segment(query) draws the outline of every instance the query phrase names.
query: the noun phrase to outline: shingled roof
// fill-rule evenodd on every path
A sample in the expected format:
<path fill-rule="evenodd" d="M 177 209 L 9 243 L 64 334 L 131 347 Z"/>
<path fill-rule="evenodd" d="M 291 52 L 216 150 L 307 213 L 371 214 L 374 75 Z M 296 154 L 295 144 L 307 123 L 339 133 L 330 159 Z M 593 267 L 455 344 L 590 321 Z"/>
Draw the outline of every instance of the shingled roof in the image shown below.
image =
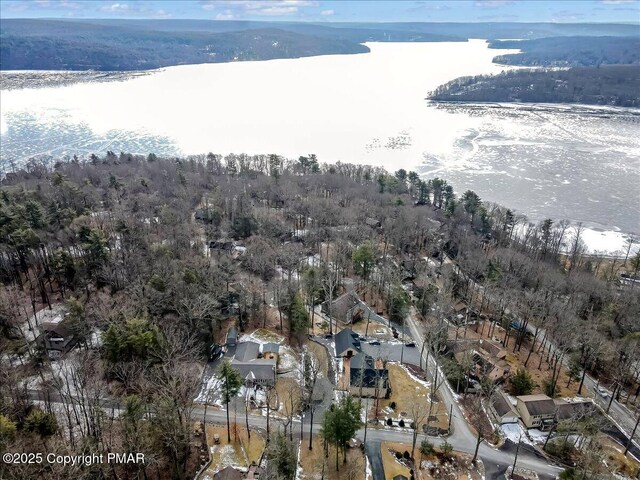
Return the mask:
<path fill-rule="evenodd" d="M 556 409 L 556 405 L 552 399 L 546 395 L 538 394 L 536 395 L 526 395 L 517 397 L 525 406 L 530 415 L 548 415 L 554 413 Z"/>

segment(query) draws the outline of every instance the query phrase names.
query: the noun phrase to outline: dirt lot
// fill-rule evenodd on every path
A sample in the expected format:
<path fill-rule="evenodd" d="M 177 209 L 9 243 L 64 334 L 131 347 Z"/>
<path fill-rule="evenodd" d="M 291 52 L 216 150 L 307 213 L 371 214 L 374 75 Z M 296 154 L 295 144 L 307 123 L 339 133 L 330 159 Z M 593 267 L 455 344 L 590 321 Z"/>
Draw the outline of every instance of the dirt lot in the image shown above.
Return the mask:
<path fill-rule="evenodd" d="M 328 457 L 325 457 L 323 446 L 323 441 L 319 435 L 314 435 L 313 444 L 313 450 L 308 451 L 308 437 L 303 440 L 300 452 L 302 471 L 301 480 L 318 480 L 323 479 L 328 480 L 372 480 L 372 477 L 365 479 L 365 459 L 364 454 L 360 448 L 351 448 L 347 450 L 347 465 L 343 464 L 342 455 L 340 451 L 339 466 L 339 471 L 336 471 L 335 464 L 335 449 L 330 444 Z"/>
<path fill-rule="evenodd" d="M 212 460 L 209 467 L 200 478 L 212 478 L 216 472 L 228 466 L 246 469 L 253 462 L 258 463 L 265 447 L 265 442 L 262 436 L 257 432 L 252 430 L 250 440 L 248 437 L 246 429 L 236 424 L 231 424 L 231 443 L 227 442 L 227 426 L 207 425 L 206 427 L 208 444 L 211 452 Z M 214 440 L 216 433 L 219 437 L 219 442 L 217 445 Z"/>
<path fill-rule="evenodd" d="M 420 456 L 418 443 L 415 454 L 417 462 L 421 462 L 419 468 L 414 469 L 415 480 L 479 480 L 483 478 L 483 474 L 471 464 L 471 456 L 454 451 L 447 459 L 437 447 L 435 453 L 426 457 Z M 381 449 L 385 478 L 391 479 L 396 475 L 403 475 L 410 479 L 410 470 L 413 466 L 412 462 L 403 458 L 397 459 L 396 451 L 402 455 L 406 452 L 411 453 L 411 445 L 391 442 L 382 442 Z"/>
<path fill-rule="evenodd" d="M 601 435 L 599 439 L 602 445 L 606 455 L 605 460 L 606 464 L 609 466 L 610 470 L 622 475 L 635 479 L 640 471 L 640 462 L 636 461 L 631 455 L 623 456 L 624 448 L 607 436 Z"/>

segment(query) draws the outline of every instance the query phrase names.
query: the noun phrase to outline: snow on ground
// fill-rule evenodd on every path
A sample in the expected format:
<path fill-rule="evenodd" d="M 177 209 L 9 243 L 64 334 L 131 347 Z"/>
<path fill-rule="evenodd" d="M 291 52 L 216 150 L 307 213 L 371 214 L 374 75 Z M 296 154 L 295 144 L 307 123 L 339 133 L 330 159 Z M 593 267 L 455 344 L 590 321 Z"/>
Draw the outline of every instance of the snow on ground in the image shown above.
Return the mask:
<path fill-rule="evenodd" d="M 544 432 L 540 430 L 536 429 L 529 429 L 528 432 L 529 436 L 533 442 L 537 444 L 544 443 L 548 435 L 548 432 Z"/>
<path fill-rule="evenodd" d="M 237 456 L 233 445 L 214 445 L 210 447 L 212 457 L 217 451 L 218 457 L 218 461 L 214 467 L 214 472 L 217 472 L 227 467 L 232 467 L 244 471 L 246 470 L 246 466 L 237 463 Z"/>
<path fill-rule="evenodd" d="M 206 403 L 212 405 L 217 405 L 222 406 L 221 396 L 220 389 L 220 380 L 214 373 L 210 377 L 203 381 L 203 386 L 200 392 L 194 401 L 197 403 Z"/>
<path fill-rule="evenodd" d="M 504 438 L 509 440 L 516 444 L 520 442 L 532 445 L 531 441 L 530 441 L 526 431 L 519 423 L 510 423 L 508 424 L 502 424 L 500 428 L 504 436 Z"/>
<path fill-rule="evenodd" d="M 296 371 L 300 370 L 300 363 L 295 353 L 291 347 L 287 345 L 280 345 L 280 350 L 278 360 L 278 371 Z"/>
<path fill-rule="evenodd" d="M 266 343 L 275 343 L 280 344 L 284 341 L 284 337 L 280 335 L 270 331 L 262 329 L 258 329 L 250 334 L 245 334 L 240 337 L 239 341 L 241 342 L 252 341 L 262 345 Z"/>

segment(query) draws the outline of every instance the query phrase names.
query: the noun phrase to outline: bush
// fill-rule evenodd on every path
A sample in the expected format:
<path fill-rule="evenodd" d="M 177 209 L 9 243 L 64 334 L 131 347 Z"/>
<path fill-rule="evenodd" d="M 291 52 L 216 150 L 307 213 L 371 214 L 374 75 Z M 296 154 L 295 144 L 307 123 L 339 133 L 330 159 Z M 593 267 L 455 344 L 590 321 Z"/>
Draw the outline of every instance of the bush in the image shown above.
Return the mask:
<path fill-rule="evenodd" d="M 517 372 L 511 377 L 510 382 L 510 392 L 514 395 L 526 395 L 530 394 L 535 386 L 535 383 L 532 378 L 530 374 L 523 368 L 518 368 Z"/>
<path fill-rule="evenodd" d="M 400 452 L 396 451 L 395 454 L 395 455 L 398 460 L 402 459 L 402 454 Z"/>
<path fill-rule="evenodd" d="M 405 425 L 405 424 L 404 420 L 401 419 L 398 424 L 400 427 L 404 427 Z"/>
<path fill-rule="evenodd" d="M 406 450 L 403 454 L 403 457 L 407 460 L 408 460 L 412 457 L 410 457 L 410 453 L 407 451 Z"/>
<path fill-rule="evenodd" d="M 396 402 L 394 401 L 392 401 L 389 406 L 392 410 L 395 410 L 396 408 Z"/>
<path fill-rule="evenodd" d="M 388 426 L 392 426 L 393 424 L 393 422 L 391 418 L 388 418 L 386 422 Z"/>
<path fill-rule="evenodd" d="M 420 449 L 420 453 L 425 456 L 432 455 L 435 451 L 433 444 L 428 440 L 424 440 L 421 442 Z"/>

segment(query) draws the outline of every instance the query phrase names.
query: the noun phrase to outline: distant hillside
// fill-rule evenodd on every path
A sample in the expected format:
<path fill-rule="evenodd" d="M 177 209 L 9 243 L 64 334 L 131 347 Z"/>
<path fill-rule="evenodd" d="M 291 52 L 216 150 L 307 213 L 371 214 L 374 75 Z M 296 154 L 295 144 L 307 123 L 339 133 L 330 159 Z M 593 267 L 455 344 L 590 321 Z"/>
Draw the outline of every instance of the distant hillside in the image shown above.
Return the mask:
<path fill-rule="evenodd" d="M 492 76 L 486 75 L 459 78 L 439 87 L 429 94 L 429 99 L 439 101 L 472 102 L 514 102 L 537 103 L 575 103 L 599 105 L 610 105 L 628 107 L 640 107 L 640 66 L 621 66 L 577 67 L 565 70 L 515 70 Z"/>
<path fill-rule="evenodd" d="M 154 31 L 128 27 L 48 20 L 14 20 L 2 22 L 0 30 L 0 68 L 7 70 L 141 70 L 157 68 L 171 65 L 303 57 L 328 54 L 348 54 L 369 52 L 368 48 L 355 42 L 340 38 L 320 37 L 272 28 L 215 33 Z"/>
<path fill-rule="evenodd" d="M 494 58 L 494 63 L 529 66 L 590 66 L 610 64 L 640 64 L 640 37 L 636 36 L 619 37 L 607 36 L 571 36 L 567 37 L 554 37 L 520 41 L 495 41 L 490 43 L 490 48 L 518 49 L 523 52 L 515 54 L 501 55 Z"/>

